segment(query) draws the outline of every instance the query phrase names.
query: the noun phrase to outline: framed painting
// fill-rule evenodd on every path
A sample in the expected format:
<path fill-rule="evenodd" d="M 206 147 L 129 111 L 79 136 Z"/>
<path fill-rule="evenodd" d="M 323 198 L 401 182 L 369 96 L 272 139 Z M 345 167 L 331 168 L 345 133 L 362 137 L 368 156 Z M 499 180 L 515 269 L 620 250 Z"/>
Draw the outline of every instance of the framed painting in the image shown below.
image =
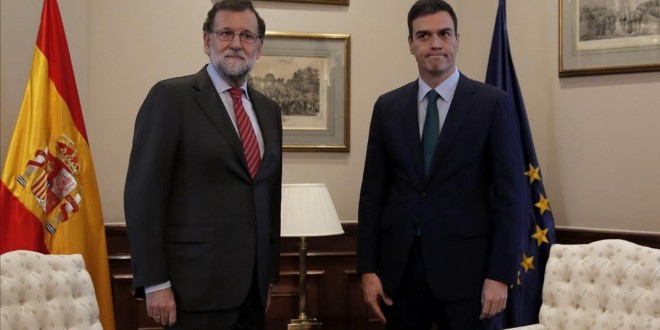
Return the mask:
<path fill-rule="evenodd" d="M 282 109 L 283 135 L 283 151 L 312 151 L 349 152 L 350 60 L 350 36 L 346 34 L 322 34 L 267 32 L 262 55 L 256 63 L 248 78 L 248 83 L 253 87 L 279 103 Z"/>
<path fill-rule="evenodd" d="M 559 0 L 559 77 L 622 73 L 656 71 L 660 70 L 660 2 L 656 0 Z"/>
<path fill-rule="evenodd" d="M 349 0 L 260 0 L 258 1 L 275 2 L 288 2 L 299 3 L 320 4 L 344 5 L 348 6 L 349 4 Z"/>

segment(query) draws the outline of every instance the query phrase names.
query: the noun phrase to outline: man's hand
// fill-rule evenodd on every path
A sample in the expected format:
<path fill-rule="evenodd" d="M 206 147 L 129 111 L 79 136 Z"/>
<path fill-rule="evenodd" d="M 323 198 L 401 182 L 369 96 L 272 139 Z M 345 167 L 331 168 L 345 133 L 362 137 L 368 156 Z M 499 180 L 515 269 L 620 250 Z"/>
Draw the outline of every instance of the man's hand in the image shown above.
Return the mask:
<path fill-rule="evenodd" d="M 485 280 L 482 292 L 482 312 L 480 316 L 480 319 L 490 318 L 503 311 L 506 306 L 508 290 L 508 286 L 504 283 L 488 279 Z"/>
<path fill-rule="evenodd" d="M 176 305 L 173 292 L 171 288 L 167 288 L 165 289 L 146 294 L 146 307 L 148 316 L 153 318 L 155 322 L 165 325 L 173 326 L 176 322 Z"/>
<path fill-rule="evenodd" d="M 379 303 L 382 300 L 385 304 L 392 305 L 392 300 L 387 296 L 384 293 L 380 279 L 375 273 L 364 273 L 361 277 L 362 286 L 364 297 L 365 302 L 369 305 L 378 318 L 384 323 L 386 323 L 386 319 L 380 308 Z"/>

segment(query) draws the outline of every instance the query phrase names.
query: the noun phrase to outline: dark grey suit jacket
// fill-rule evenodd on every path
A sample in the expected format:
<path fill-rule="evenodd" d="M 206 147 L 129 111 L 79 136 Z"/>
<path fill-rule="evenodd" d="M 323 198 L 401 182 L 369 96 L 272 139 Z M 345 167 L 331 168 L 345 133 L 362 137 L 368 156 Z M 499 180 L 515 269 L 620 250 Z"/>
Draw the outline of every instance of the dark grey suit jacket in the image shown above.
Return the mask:
<path fill-rule="evenodd" d="M 379 97 L 375 104 L 372 117 L 359 206 L 358 273 L 378 272 L 385 291 L 390 295 L 398 287 L 407 263 L 410 248 L 419 229 L 426 274 L 431 290 L 439 299 L 448 300 L 474 299 L 480 296 L 484 279 L 488 278 L 506 283 L 513 283 L 516 277 L 517 263 L 521 256 L 518 247 L 525 214 L 526 188 L 520 133 L 515 113 L 502 91 L 461 75 L 445 122 L 439 140 L 429 175 L 425 176 L 422 159 L 417 106 L 418 81 L 414 81 Z"/>
<path fill-rule="evenodd" d="M 263 136 L 265 150 L 255 181 L 250 177 L 240 139 L 204 67 L 194 75 L 165 80 L 158 83 L 151 89 L 138 113 L 124 195 L 126 224 L 130 241 L 134 276 L 133 283 L 139 293 L 144 287 L 170 281 L 178 309 L 190 311 L 213 310 L 237 307 L 245 300 L 256 270 L 262 300 L 265 304 L 269 281 L 277 281 L 279 265 L 280 209 L 282 165 L 282 130 L 280 108 L 274 101 L 248 87 L 248 92 Z"/>

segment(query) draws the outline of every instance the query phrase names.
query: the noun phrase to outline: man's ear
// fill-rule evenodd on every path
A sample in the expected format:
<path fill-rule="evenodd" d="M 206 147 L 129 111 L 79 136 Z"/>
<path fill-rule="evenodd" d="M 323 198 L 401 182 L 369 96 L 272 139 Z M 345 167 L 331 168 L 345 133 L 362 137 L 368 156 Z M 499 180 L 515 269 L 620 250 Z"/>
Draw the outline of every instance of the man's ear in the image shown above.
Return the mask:
<path fill-rule="evenodd" d="M 264 39 L 261 39 L 257 42 L 259 42 L 259 47 L 257 51 L 256 58 L 257 59 L 259 59 L 263 53 L 264 41 Z"/>
<path fill-rule="evenodd" d="M 203 46 L 204 52 L 206 55 L 210 55 L 210 35 L 208 32 L 204 32 L 203 37 Z"/>

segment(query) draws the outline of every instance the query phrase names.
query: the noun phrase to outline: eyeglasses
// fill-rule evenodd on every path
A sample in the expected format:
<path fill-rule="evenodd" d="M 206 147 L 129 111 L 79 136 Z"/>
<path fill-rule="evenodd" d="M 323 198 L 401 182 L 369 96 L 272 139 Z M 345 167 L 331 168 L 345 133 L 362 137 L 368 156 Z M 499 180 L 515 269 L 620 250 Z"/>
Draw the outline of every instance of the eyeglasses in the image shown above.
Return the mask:
<path fill-rule="evenodd" d="M 237 34 L 242 43 L 251 44 L 255 43 L 259 39 L 260 39 L 259 35 L 253 33 L 247 32 L 236 33 L 232 31 L 226 30 L 215 31 L 210 33 L 214 33 L 217 39 L 223 41 L 232 41 Z"/>

